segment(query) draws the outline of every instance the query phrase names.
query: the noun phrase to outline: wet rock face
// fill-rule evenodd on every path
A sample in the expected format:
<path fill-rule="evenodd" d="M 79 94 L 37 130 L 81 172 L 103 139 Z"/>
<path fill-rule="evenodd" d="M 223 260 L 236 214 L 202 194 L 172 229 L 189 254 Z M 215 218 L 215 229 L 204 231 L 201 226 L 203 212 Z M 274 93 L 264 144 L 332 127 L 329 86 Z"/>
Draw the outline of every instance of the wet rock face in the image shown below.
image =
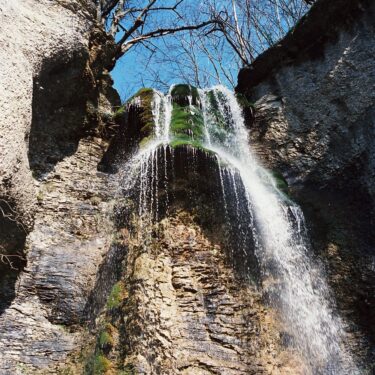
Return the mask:
<path fill-rule="evenodd" d="M 277 314 L 264 303 L 256 283 L 258 269 L 253 252 L 252 238 L 242 247 L 237 233 L 247 227 L 249 223 L 237 222 L 235 213 L 229 218 L 231 202 L 228 194 L 226 203 L 221 200 L 222 184 L 226 185 L 225 177 L 221 181 L 217 158 L 212 154 L 186 145 L 178 147 L 161 146 L 148 161 L 147 169 L 155 171 L 132 185 L 133 194 L 126 190 L 120 177 L 119 185 L 124 187 L 125 196 L 118 199 L 115 211 L 117 244 L 121 244 L 125 252 L 121 266 L 121 275 L 110 292 L 104 310 L 96 323 L 96 342 L 85 357 L 84 367 L 89 374 L 101 369 L 107 374 L 119 372 L 142 374 L 305 374 L 301 359 L 296 356 L 288 345 L 288 332 L 276 318 Z M 237 196 L 244 194 L 238 184 Z M 224 203 L 228 209 L 223 210 Z"/>
<path fill-rule="evenodd" d="M 172 213 L 153 227 L 153 239 L 144 247 L 144 234 L 122 230 L 124 240 L 129 246 L 121 280 L 115 287 L 107 302 L 107 312 L 101 320 L 97 346 L 94 355 L 96 359 L 91 359 L 86 368 L 95 368 L 95 363 L 99 358 L 106 364 L 108 373 L 119 370 L 140 374 L 269 374 L 273 373 L 302 374 L 303 369 L 299 360 L 287 348 L 283 348 L 273 313 L 262 305 L 260 295 L 255 288 L 241 281 L 233 267 L 228 263 L 225 250 L 213 235 L 219 228 L 211 228 L 213 233 L 209 235 L 207 229 L 196 223 L 194 216 L 182 207 L 175 206 Z M 108 332 L 107 345 L 100 344 L 104 332 Z"/>
<path fill-rule="evenodd" d="M 368 347 L 374 346 L 374 321 L 370 313 L 375 307 L 373 298 L 375 290 L 374 258 L 375 238 L 372 230 L 374 217 L 375 123 L 374 109 L 375 97 L 373 87 L 375 83 L 374 46 L 373 42 L 375 5 L 373 1 L 358 1 L 349 3 L 320 1 L 306 20 L 274 50 L 265 53 L 251 69 L 241 71 L 238 90 L 246 95 L 256 106 L 255 121 L 250 127 L 251 145 L 265 165 L 282 172 L 294 197 L 301 205 L 305 213 L 315 251 L 325 259 L 330 282 L 334 290 L 339 308 L 352 324 L 351 330 L 366 340 Z M 330 23 L 325 29 L 320 29 L 321 18 L 317 19 L 320 10 L 324 9 L 329 15 L 344 12 L 352 9 L 344 18 Z M 313 24 L 317 25 L 315 42 L 307 40 L 303 47 L 298 44 Z M 269 71 L 263 71 L 259 65 L 261 60 L 264 67 L 271 61 L 275 63 Z M 276 49 L 280 52 L 276 57 Z"/>
<path fill-rule="evenodd" d="M 220 237 L 225 245 L 223 249 L 226 260 L 234 267 L 238 278 L 256 285 L 260 283 L 260 278 L 258 261 L 255 255 L 255 239 L 252 231 L 251 218 L 247 211 L 245 190 L 239 175 L 225 173 L 215 153 L 197 149 L 188 144 L 176 147 L 162 145 L 148 159 L 142 168 L 151 172 L 149 174 L 139 173 L 132 181 L 132 187 L 130 191 L 125 190 L 129 182 L 126 171 L 124 177 L 119 179 L 119 184 L 130 204 L 123 206 L 120 200 L 117 217 L 120 226 L 129 225 L 132 217 L 135 213 L 146 211 L 152 221 L 159 221 L 170 216 L 171 209 L 177 204 L 180 208 L 193 213 L 198 224 L 207 228 L 217 228 L 217 233 L 210 229 L 210 236 L 216 239 Z"/>
<path fill-rule="evenodd" d="M 125 365 L 132 364 L 139 374 L 212 374 L 216 373 L 241 374 L 265 374 L 281 365 L 277 356 L 278 336 L 272 326 L 272 317 L 261 308 L 260 297 L 254 289 L 243 284 L 237 280 L 232 268 L 225 263 L 223 248 L 209 240 L 188 214 L 182 212 L 175 217 L 171 217 L 161 222 L 158 233 L 158 238 L 146 253 L 136 247 L 131 250 L 125 282 L 128 288 L 129 298 L 124 300 L 123 310 L 127 316 L 132 316 L 124 328 L 127 333 L 125 340 Z"/>

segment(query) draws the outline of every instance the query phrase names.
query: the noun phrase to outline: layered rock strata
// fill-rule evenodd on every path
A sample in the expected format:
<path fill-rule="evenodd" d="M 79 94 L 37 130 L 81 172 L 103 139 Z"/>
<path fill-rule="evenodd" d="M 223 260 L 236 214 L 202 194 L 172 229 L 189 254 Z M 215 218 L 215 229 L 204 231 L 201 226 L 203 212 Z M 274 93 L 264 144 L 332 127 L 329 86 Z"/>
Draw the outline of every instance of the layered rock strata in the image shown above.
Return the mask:
<path fill-rule="evenodd" d="M 366 349 L 357 349 L 365 356 L 370 355 L 375 341 L 374 331 L 375 283 L 374 263 L 375 259 L 374 215 L 375 157 L 374 149 L 375 122 L 374 111 L 375 59 L 374 30 L 375 1 L 318 1 L 310 12 L 284 40 L 258 58 L 251 68 L 241 70 L 237 89 L 255 104 L 255 118 L 250 125 L 251 145 L 266 166 L 283 174 L 295 199 L 300 203 L 305 213 L 315 251 L 325 260 L 330 283 L 336 295 L 339 309 L 347 318 L 350 323 L 353 334 L 365 342 Z"/>

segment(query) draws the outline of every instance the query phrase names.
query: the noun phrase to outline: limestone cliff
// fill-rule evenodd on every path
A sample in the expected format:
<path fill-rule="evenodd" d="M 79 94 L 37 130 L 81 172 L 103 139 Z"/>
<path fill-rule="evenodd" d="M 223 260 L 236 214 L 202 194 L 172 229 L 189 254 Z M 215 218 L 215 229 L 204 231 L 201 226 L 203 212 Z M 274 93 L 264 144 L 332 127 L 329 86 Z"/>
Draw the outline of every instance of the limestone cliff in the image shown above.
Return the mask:
<path fill-rule="evenodd" d="M 241 248 L 233 229 L 243 230 L 249 223 L 232 214 L 230 226 L 223 216 L 224 201 L 219 198 L 222 186 L 217 157 L 202 147 L 202 116 L 189 107 L 188 95 L 197 106 L 197 92 L 185 85 L 176 88 L 171 100 L 175 138 L 169 148 L 158 150 L 149 185 L 157 192 L 158 204 L 153 220 L 142 214 L 139 180 L 129 196 L 123 193 L 122 179 L 127 172 L 120 168 L 136 148 L 146 146 L 153 126 L 150 90 L 142 90 L 122 108 L 106 69 L 113 66 L 113 42 L 95 22 L 93 1 L 87 0 L 0 0 L 0 249 L 13 256 L 13 267 L 0 264 L 0 374 L 206 374 L 306 374 L 302 359 L 290 344 L 290 333 L 269 305 L 258 284 L 259 269 L 249 235 Z M 254 119 L 247 112 L 252 144 L 262 162 L 290 185 L 282 188 L 303 206 L 315 251 L 325 259 L 329 279 L 338 301 L 338 308 L 350 324 L 351 349 L 367 364 L 374 363 L 372 349 L 375 341 L 374 300 L 374 162 L 374 1 L 318 0 L 311 12 L 281 43 L 264 54 L 239 75 L 238 91 L 255 103 Z"/>
<path fill-rule="evenodd" d="M 375 168 L 375 119 L 374 115 L 375 93 L 375 52 L 373 38 L 375 27 L 375 1 L 318 1 L 307 16 L 277 45 L 258 57 L 253 66 L 240 72 L 237 90 L 255 104 L 255 118 L 249 123 L 252 145 L 262 162 L 285 177 L 294 198 L 301 204 L 307 219 L 315 252 L 326 258 L 328 274 L 338 300 L 340 310 L 348 316 L 353 325 L 353 331 L 358 332 L 370 352 L 375 342 L 374 320 L 375 296 L 374 250 L 375 246 L 374 230 Z"/>
<path fill-rule="evenodd" d="M 5 261 L 0 264 L 0 370 L 1 374 L 40 373 L 47 368 L 47 373 L 54 373 L 70 352 L 80 347 L 82 330 L 78 324 L 82 320 L 89 295 L 94 287 L 98 268 L 109 249 L 110 237 L 106 215 L 108 201 L 112 198 L 107 179 L 97 172 L 97 165 L 106 149 L 109 129 L 105 122 L 112 110 L 112 105 L 119 105 L 119 100 L 111 90 L 109 77 L 105 74 L 106 53 L 112 42 L 99 30 L 95 29 L 93 3 L 89 1 L 2 1 L 0 6 L 0 206 L 2 213 L 0 220 L 0 253 L 9 255 L 12 267 Z"/>

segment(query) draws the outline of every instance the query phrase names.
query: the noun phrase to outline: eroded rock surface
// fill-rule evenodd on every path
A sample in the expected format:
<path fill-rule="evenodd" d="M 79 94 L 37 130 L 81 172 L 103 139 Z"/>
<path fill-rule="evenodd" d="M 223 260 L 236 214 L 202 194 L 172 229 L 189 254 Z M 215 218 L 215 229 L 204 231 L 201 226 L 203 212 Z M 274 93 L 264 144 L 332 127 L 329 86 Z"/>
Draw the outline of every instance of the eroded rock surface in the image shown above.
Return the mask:
<path fill-rule="evenodd" d="M 303 368 L 300 361 L 288 348 L 282 347 L 278 324 L 272 312 L 262 304 L 261 296 L 255 287 L 243 282 L 226 259 L 226 251 L 217 243 L 208 238 L 203 229 L 195 223 L 192 215 L 180 209 L 178 214 L 171 215 L 153 228 L 155 239 L 145 248 L 142 244 L 142 233 L 134 236 L 123 230 L 129 250 L 121 283 L 123 289 L 115 307 L 109 299 L 107 314 L 102 320 L 102 327 L 111 326 L 112 343 L 109 349 L 99 343 L 96 354 L 107 358 L 107 372 L 123 369 L 140 374 L 303 374 Z"/>
<path fill-rule="evenodd" d="M 79 324 L 87 318 L 84 313 L 90 295 L 95 287 L 99 267 L 108 251 L 112 240 L 111 223 L 109 219 L 111 200 L 114 194 L 110 189 L 106 176 L 98 172 L 96 168 L 103 151 L 100 139 L 86 139 L 81 141 L 77 152 L 72 156 L 59 163 L 45 181 L 38 183 L 38 202 L 34 227 L 26 242 L 27 265 L 22 273 L 16 286 L 17 294 L 11 305 L 0 317 L 0 347 L 1 351 L 0 368 L 3 374 L 22 373 L 22 368 L 29 373 L 40 372 L 49 367 L 48 373 L 55 373 L 54 368 L 60 366 L 68 354 L 79 349 L 82 344 L 83 328 Z"/>
<path fill-rule="evenodd" d="M 99 42 L 101 30 L 93 32 L 93 2 L 89 1 L 3 1 L 0 5 L 0 85 L 0 202 L 7 215 L 1 215 L 0 247 L 5 253 L 20 255 L 22 260 L 13 264 L 19 269 L 10 270 L 3 266 L 0 281 L 2 302 L 0 320 L 0 370 L 1 374 L 56 373 L 68 354 L 82 346 L 83 324 L 93 291 L 97 286 L 97 277 L 110 252 L 111 224 L 108 215 L 113 194 L 106 175 L 97 172 L 97 166 L 107 147 L 103 112 L 110 114 L 118 99 L 108 86 L 110 82 L 104 73 L 103 50 L 110 47 L 110 41 Z"/>
<path fill-rule="evenodd" d="M 29 226 L 32 222 L 32 214 L 36 203 L 35 194 L 35 189 L 28 161 L 28 139 L 32 122 L 32 109 L 33 91 L 38 75 L 46 61 L 57 59 L 61 62 L 73 60 L 75 55 L 87 55 L 90 22 L 90 15 L 87 11 L 83 14 L 74 12 L 61 6 L 57 1 L 41 1 L 27 0 L 22 2 L 4 0 L 0 6 L 1 27 L 0 32 L 0 83 L 1 87 L 0 102 L 1 109 L 0 130 L 0 151 L 1 155 L 0 168 L 0 195 L 16 201 L 18 210 L 22 213 L 22 220 Z"/>
<path fill-rule="evenodd" d="M 250 126 L 251 145 L 266 166 L 284 175 L 294 198 L 300 203 L 305 213 L 315 251 L 325 259 L 330 282 L 335 292 L 339 309 L 352 325 L 351 329 L 370 351 L 374 344 L 375 271 L 374 203 L 375 169 L 375 119 L 374 114 L 375 94 L 375 46 L 373 41 L 375 1 L 332 2 L 318 1 L 308 16 L 279 45 L 262 55 L 251 69 L 246 69 L 240 72 L 238 90 L 247 95 L 248 99 L 255 103 L 255 120 Z M 324 19 L 330 19 L 329 24 L 323 23 Z"/>

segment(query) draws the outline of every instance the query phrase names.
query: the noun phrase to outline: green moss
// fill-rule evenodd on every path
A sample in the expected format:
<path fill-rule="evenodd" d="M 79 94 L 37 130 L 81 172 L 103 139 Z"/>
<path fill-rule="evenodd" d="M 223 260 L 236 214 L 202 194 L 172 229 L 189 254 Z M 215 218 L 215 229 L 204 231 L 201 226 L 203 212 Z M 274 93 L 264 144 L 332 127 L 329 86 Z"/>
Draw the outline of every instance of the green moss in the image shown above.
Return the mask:
<path fill-rule="evenodd" d="M 133 104 L 136 98 L 140 98 L 140 105 L 143 110 L 140 115 L 142 123 L 142 127 L 141 131 L 146 132 L 150 132 L 153 128 L 152 103 L 154 90 L 151 88 L 143 88 L 139 90 L 125 102 L 125 104 L 121 106 L 114 112 L 113 117 L 114 120 L 118 120 L 122 118 L 124 114 L 128 111 L 129 105 Z"/>
<path fill-rule="evenodd" d="M 192 147 L 192 148 L 200 150 L 208 154 L 216 155 L 215 154 L 215 152 L 204 147 L 200 142 L 196 141 L 189 140 L 185 139 L 177 138 L 170 142 L 170 146 L 174 149 L 185 147 Z"/>
<path fill-rule="evenodd" d="M 139 97 L 141 101 L 141 112 L 139 116 L 141 123 L 141 132 L 143 136 L 148 136 L 152 134 L 154 127 L 154 119 L 152 107 L 153 97 L 153 89 L 141 89 L 139 93 L 135 97 Z"/>
<path fill-rule="evenodd" d="M 99 344 L 102 349 L 107 349 L 112 348 L 114 344 L 114 340 L 111 334 L 108 330 L 105 330 L 101 332 L 99 338 Z"/>
<path fill-rule="evenodd" d="M 245 109 L 254 109 L 254 103 L 250 102 L 245 95 L 244 95 L 240 93 L 236 93 L 236 98 L 240 106 Z"/>
<path fill-rule="evenodd" d="M 174 102 L 173 107 L 171 123 L 171 127 L 170 127 L 172 134 L 178 137 L 182 137 L 186 136 L 190 138 L 188 139 L 203 141 L 204 137 L 204 123 L 203 116 L 201 112 L 198 108 L 194 107 L 191 108 L 182 106 Z"/>
<path fill-rule="evenodd" d="M 210 130 L 211 138 L 215 140 L 219 143 L 225 143 L 225 141 L 231 134 L 233 130 L 228 125 L 219 107 L 218 98 L 219 100 L 223 99 L 225 102 L 225 98 L 221 92 L 217 91 L 218 92 L 210 91 L 207 94 L 211 111 L 211 115 L 214 120 L 214 127 Z"/>
<path fill-rule="evenodd" d="M 153 100 L 154 90 L 150 88 L 142 88 L 128 100 L 124 107 L 127 107 L 137 105 L 138 109 L 137 109 L 141 127 L 140 132 L 141 130 L 142 137 L 146 137 L 150 135 L 153 131 L 154 127 L 154 121 L 152 108 L 152 104 Z M 139 99 L 139 103 L 138 103 L 136 99 Z"/>
<path fill-rule="evenodd" d="M 111 368 L 111 362 L 104 356 L 100 354 L 97 354 L 94 359 L 93 370 L 93 374 L 96 375 L 101 375 L 103 374 Z"/>
<path fill-rule="evenodd" d="M 286 180 L 280 172 L 276 171 L 272 171 L 271 173 L 273 177 L 276 184 L 277 189 L 284 193 L 284 194 L 288 195 L 289 191 L 289 187 L 287 182 Z"/>
<path fill-rule="evenodd" d="M 206 151 L 208 151 L 208 150 L 204 148 L 200 142 L 181 138 L 177 138 L 170 142 L 170 146 L 173 148 L 177 148 L 183 146 L 189 146 Z"/>
<path fill-rule="evenodd" d="M 139 146 L 141 148 L 146 147 L 149 142 L 153 139 L 154 139 L 153 135 L 150 135 L 145 137 L 140 141 Z"/>
<path fill-rule="evenodd" d="M 197 89 L 196 87 L 185 84 L 179 84 L 174 86 L 171 92 L 174 101 L 181 104 L 183 103 L 187 104 L 188 103 L 186 100 L 188 96 L 192 96 L 192 102 L 195 106 L 197 103 L 199 98 L 199 94 Z"/>
<path fill-rule="evenodd" d="M 126 105 L 122 105 L 124 106 L 120 106 L 115 112 L 114 111 L 113 118 L 115 121 L 120 119 L 126 112 Z"/>
<path fill-rule="evenodd" d="M 154 90 L 151 88 L 141 88 L 132 96 L 125 102 L 127 103 L 131 103 L 136 97 L 140 97 L 143 98 L 148 96 L 153 95 Z"/>
<path fill-rule="evenodd" d="M 211 108 L 215 111 L 218 111 L 219 109 L 218 102 L 215 95 L 215 92 L 212 90 L 207 93 L 207 96 L 209 100 Z M 222 95 L 221 92 L 217 92 L 217 95 Z"/>
<path fill-rule="evenodd" d="M 216 96 L 214 92 L 215 91 L 209 91 L 207 95 L 208 96 L 209 104 L 210 102 L 211 113 L 214 117 L 216 119 L 217 127 L 224 128 L 226 127 L 226 122 L 220 110 L 218 100 L 222 100 L 226 101 L 224 96 L 222 92 L 216 92 Z"/>
<path fill-rule="evenodd" d="M 117 282 L 113 287 L 107 301 L 107 308 L 110 309 L 114 309 L 119 307 L 122 301 L 124 294 L 124 288 L 122 282 Z"/>

